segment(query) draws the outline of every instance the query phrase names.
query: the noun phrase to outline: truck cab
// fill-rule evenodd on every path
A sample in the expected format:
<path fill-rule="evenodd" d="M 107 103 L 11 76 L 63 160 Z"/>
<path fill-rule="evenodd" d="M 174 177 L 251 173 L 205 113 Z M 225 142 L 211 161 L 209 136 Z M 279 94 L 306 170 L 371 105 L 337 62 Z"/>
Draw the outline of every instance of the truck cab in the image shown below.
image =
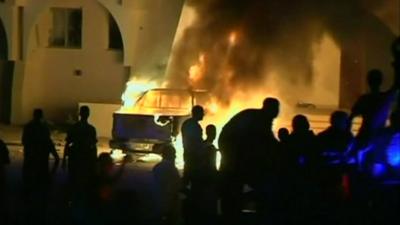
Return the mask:
<path fill-rule="evenodd" d="M 113 114 L 112 139 L 109 146 L 114 149 L 120 149 L 125 151 L 144 152 L 157 152 L 156 147 L 161 144 L 172 143 L 180 132 L 181 125 L 186 119 L 190 117 L 191 109 L 194 105 L 204 105 L 209 97 L 207 91 L 201 90 L 173 89 L 167 88 L 158 88 L 148 90 L 139 96 L 134 106 L 128 109 L 119 110 Z"/>

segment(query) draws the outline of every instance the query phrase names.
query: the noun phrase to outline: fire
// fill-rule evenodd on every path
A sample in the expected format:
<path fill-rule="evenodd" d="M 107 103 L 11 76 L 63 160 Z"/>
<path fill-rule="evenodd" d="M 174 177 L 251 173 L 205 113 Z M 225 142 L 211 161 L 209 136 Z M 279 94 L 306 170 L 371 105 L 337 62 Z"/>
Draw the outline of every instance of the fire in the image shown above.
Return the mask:
<path fill-rule="evenodd" d="M 237 87 L 231 84 L 231 80 L 234 72 L 227 62 L 227 59 L 231 53 L 230 49 L 238 44 L 238 31 L 231 31 L 228 36 L 227 41 L 230 47 L 221 59 L 222 67 L 221 65 L 219 84 L 223 87 L 225 92 L 229 93 L 229 97 L 232 101 L 228 104 L 222 104 L 215 95 L 211 95 L 211 97 L 203 106 L 206 110 L 206 115 L 201 124 L 204 128 L 211 123 L 217 127 L 217 140 L 222 127 L 236 114 L 241 111 L 248 108 L 261 108 L 263 100 L 267 97 L 275 97 L 280 94 L 269 88 L 275 86 L 271 80 L 260 81 L 258 89 L 253 88 Z M 134 107 L 142 93 L 151 89 L 159 87 L 155 82 L 151 82 L 147 80 L 139 80 L 135 79 L 127 82 L 127 87 L 122 97 L 124 104 L 120 111 L 125 112 L 134 112 Z M 205 78 L 207 67 L 207 55 L 204 53 L 200 53 L 196 61 L 188 70 L 188 88 L 198 88 L 201 81 Z M 182 137 L 180 133 L 177 137 L 173 137 L 172 143 L 176 150 L 176 158 L 175 163 L 177 168 L 182 169 L 184 165 Z M 274 130 L 276 130 L 282 124 L 280 120 L 276 120 Z M 219 167 L 221 156 L 219 153 L 217 156 L 217 168 Z M 156 122 L 158 115 L 154 114 Z M 163 126 L 163 123 L 156 125 Z"/>
<path fill-rule="evenodd" d="M 229 41 L 228 39 L 230 46 L 232 46 L 236 45 L 237 41 L 237 32 L 233 31 L 229 34 Z"/>
<path fill-rule="evenodd" d="M 189 83 L 192 85 L 194 85 L 202 79 L 204 75 L 205 71 L 206 64 L 205 61 L 205 54 L 200 54 L 198 58 L 198 62 L 190 67 L 188 72 L 189 74 Z"/>
<path fill-rule="evenodd" d="M 209 113 L 210 112 L 213 115 L 217 114 L 219 111 L 220 107 L 218 102 L 216 98 L 214 97 L 213 97 L 206 103 L 205 107 Z"/>
<path fill-rule="evenodd" d="M 125 91 L 124 92 L 121 97 L 123 102 L 123 104 L 119 111 L 120 112 L 127 113 L 132 112 L 134 111 L 134 107 L 141 94 L 149 90 L 157 87 L 157 83 L 152 81 L 146 80 L 140 80 L 136 78 L 133 78 L 133 79 L 127 82 Z"/>

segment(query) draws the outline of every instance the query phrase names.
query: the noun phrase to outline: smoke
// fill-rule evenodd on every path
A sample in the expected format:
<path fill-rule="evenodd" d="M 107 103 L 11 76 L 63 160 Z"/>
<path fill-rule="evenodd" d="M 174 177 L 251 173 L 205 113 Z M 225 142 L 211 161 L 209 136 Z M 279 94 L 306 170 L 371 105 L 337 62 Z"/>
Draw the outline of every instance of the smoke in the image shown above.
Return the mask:
<path fill-rule="evenodd" d="M 288 85 L 306 87 L 312 84 L 314 78 L 313 63 L 314 59 L 313 46 L 322 40 L 323 36 L 328 33 L 335 41 L 338 46 L 347 40 L 357 38 L 361 36 L 366 17 L 372 9 L 381 7 L 385 0 L 278 0 L 187 0 L 187 5 L 195 10 L 197 16 L 192 25 L 185 30 L 180 41 L 175 47 L 168 71 L 167 79 L 170 86 L 192 85 L 197 88 L 205 88 L 213 92 L 222 103 L 230 104 L 233 92 L 240 90 L 244 91 L 265 88 L 276 89 L 279 84 L 283 82 Z M 191 66 L 199 62 L 199 54 L 204 54 L 203 60 L 205 65 L 202 71 L 202 78 L 193 83 L 188 82 L 188 72 Z"/>

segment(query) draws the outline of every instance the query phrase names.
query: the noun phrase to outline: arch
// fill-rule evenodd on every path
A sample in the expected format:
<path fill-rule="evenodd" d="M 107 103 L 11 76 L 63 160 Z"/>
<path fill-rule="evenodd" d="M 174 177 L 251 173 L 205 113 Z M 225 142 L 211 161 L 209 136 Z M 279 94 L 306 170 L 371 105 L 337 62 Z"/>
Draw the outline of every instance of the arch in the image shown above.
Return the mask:
<path fill-rule="evenodd" d="M 108 47 L 112 49 L 121 49 L 123 52 L 124 50 L 124 46 L 122 37 L 121 30 L 113 15 L 110 12 L 108 20 L 109 19 L 108 23 L 109 21 L 108 43 Z"/>
<path fill-rule="evenodd" d="M 123 32 L 124 32 L 123 25 L 120 18 L 119 19 L 117 8 L 113 7 L 112 6 L 110 2 L 111 1 L 107 1 L 97 0 L 97 1 L 110 15 L 117 25 L 119 31 L 121 36 L 122 41 L 123 59 L 124 65 L 126 65 L 126 62 L 125 62 L 127 51 L 125 51 L 126 48 L 128 43 Z"/>
<path fill-rule="evenodd" d="M 115 61 L 116 57 L 122 58 L 122 53 L 110 51 L 102 47 L 107 47 L 106 36 L 106 17 L 109 13 L 97 0 L 65 2 L 44 1 L 37 5 L 31 5 L 33 1 L 26 8 L 26 14 L 24 28 L 25 33 L 24 42 L 24 55 L 23 60 L 27 63 L 21 63 L 14 83 L 13 108 L 17 115 L 14 123 L 23 123 L 30 117 L 30 110 L 38 105 L 48 112 L 46 116 L 54 121 L 59 122 L 63 121 L 67 114 L 71 112 L 76 102 L 86 99 L 93 102 L 110 102 L 119 100 L 126 81 L 125 70 L 122 60 Z M 48 33 L 44 33 L 51 27 L 52 16 L 49 10 L 53 7 L 81 8 L 84 16 L 82 23 L 82 39 L 83 43 L 81 49 L 46 48 L 48 39 Z M 67 83 L 84 90 L 80 92 L 74 92 L 68 85 L 58 88 L 60 83 Z M 44 87 L 48 90 L 58 90 L 49 98 L 44 98 L 45 94 Z M 105 92 L 101 92 L 99 87 L 107 84 L 114 84 Z M 100 68 L 96 66 L 93 57 L 102 62 Z M 101 16 L 101 27 L 97 28 L 98 22 L 97 16 Z M 83 87 L 89 84 L 96 87 L 92 90 Z M 102 35 L 98 36 L 94 29 L 99 29 Z M 112 72 L 122 76 L 109 76 Z M 37 45 L 36 40 L 41 40 L 42 44 Z M 96 74 L 90 77 L 85 74 Z M 36 39 L 36 34 L 39 34 L 39 39 Z M 52 76 L 57 73 L 60 76 Z M 65 68 L 60 70 L 57 68 Z"/>
<path fill-rule="evenodd" d="M 49 8 L 52 1 L 53 0 L 44 0 L 42 4 L 39 4 L 35 1 L 30 2 L 25 8 L 31 7 L 30 13 L 26 13 L 26 17 L 24 19 L 24 26 L 23 31 L 25 35 L 24 34 L 23 41 L 23 59 L 25 59 L 29 57 L 29 50 L 31 49 L 33 42 L 33 38 L 32 38 L 35 32 L 35 26 L 39 21 L 44 10 L 48 9 Z M 27 19 L 28 16 L 31 16 L 31 18 Z"/>

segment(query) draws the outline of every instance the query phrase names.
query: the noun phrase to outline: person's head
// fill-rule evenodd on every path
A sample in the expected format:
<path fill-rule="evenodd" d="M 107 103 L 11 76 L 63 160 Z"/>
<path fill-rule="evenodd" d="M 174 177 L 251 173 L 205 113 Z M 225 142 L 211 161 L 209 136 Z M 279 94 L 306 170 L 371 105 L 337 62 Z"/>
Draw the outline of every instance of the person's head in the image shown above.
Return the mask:
<path fill-rule="evenodd" d="M 280 141 L 280 142 L 284 142 L 288 140 L 289 134 L 289 130 L 286 128 L 280 128 L 278 131 L 278 137 Z"/>
<path fill-rule="evenodd" d="M 100 154 L 98 158 L 98 163 L 99 169 L 101 173 L 108 172 L 110 172 L 112 170 L 113 166 L 113 161 L 111 155 L 108 153 L 104 152 Z"/>
<path fill-rule="evenodd" d="M 207 140 L 212 142 L 213 141 L 215 140 L 217 131 L 216 128 L 216 126 L 212 124 L 208 125 L 207 124 L 206 130 Z"/>
<path fill-rule="evenodd" d="M 163 145 L 161 151 L 161 153 L 163 160 L 172 161 L 174 161 L 176 157 L 176 151 L 174 147 L 172 145 L 168 144 L 167 145 Z"/>
<path fill-rule="evenodd" d="M 400 131 L 400 109 L 398 109 L 391 113 L 390 120 L 390 126 L 395 129 L 395 130 Z"/>
<path fill-rule="evenodd" d="M 195 105 L 194 107 L 193 105 L 192 112 L 192 118 L 193 118 L 198 121 L 201 121 L 203 119 L 204 115 L 204 111 L 203 107 L 199 105 Z"/>
<path fill-rule="evenodd" d="M 81 106 L 80 109 L 79 113 L 81 120 L 87 120 L 90 114 L 90 110 L 88 106 Z"/>
<path fill-rule="evenodd" d="M 43 110 L 38 108 L 36 109 L 34 109 L 33 114 L 33 120 L 37 121 L 41 121 L 43 118 Z"/>
<path fill-rule="evenodd" d="M 278 116 L 279 112 L 279 108 L 280 104 L 278 99 L 269 97 L 265 99 L 264 98 L 262 109 L 269 117 L 274 118 Z"/>
<path fill-rule="evenodd" d="M 301 114 L 299 114 L 295 116 L 292 121 L 292 128 L 294 132 L 304 132 L 309 131 L 310 127 L 309 121 L 308 121 L 307 117 Z"/>
<path fill-rule="evenodd" d="M 370 90 L 373 92 L 379 91 L 381 85 L 383 80 L 383 75 L 381 71 L 377 69 L 372 69 L 374 70 L 370 70 L 367 75 L 367 80 Z"/>
<path fill-rule="evenodd" d="M 331 114 L 330 119 L 330 124 L 333 128 L 341 130 L 345 130 L 349 128 L 349 117 L 347 113 L 343 111 L 335 111 Z"/>

